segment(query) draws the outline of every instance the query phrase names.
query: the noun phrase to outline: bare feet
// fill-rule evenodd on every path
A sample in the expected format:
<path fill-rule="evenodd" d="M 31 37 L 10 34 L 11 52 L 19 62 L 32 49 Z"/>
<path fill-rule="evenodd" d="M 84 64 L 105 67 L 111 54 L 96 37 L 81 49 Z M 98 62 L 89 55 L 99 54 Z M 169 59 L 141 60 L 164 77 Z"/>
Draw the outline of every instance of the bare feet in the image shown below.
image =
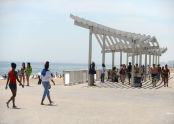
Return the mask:
<path fill-rule="evenodd" d="M 7 108 L 9 108 L 9 104 L 10 103 L 6 102 L 7 106 Z"/>

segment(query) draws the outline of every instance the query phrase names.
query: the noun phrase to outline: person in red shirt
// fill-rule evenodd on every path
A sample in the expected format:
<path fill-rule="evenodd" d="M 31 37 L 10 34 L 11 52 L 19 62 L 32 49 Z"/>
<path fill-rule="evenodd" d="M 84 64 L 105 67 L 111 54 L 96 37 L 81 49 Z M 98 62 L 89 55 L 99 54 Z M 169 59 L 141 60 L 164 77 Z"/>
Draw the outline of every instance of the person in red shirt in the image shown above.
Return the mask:
<path fill-rule="evenodd" d="M 5 89 L 7 89 L 8 87 L 8 83 L 9 83 L 9 87 L 11 89 L 12 95 L 10 99 L 6 102 L 8 109 L 9 107 L 10 100 L 11 101 L 13 101 L 13 108 L 16 108 L 15 104 L 15 100 L 17 89 L 16 80 L 19 82 L 22 87 L 24 87 L 24 86 L 18 78 L 17 71 L 15 71 L 16 67 L 16 64 L 15 63 L 11 63 L 12 70 L 9 71 L 6 85 Z M 8 82 L 10 81 L 10 83 Z"/>

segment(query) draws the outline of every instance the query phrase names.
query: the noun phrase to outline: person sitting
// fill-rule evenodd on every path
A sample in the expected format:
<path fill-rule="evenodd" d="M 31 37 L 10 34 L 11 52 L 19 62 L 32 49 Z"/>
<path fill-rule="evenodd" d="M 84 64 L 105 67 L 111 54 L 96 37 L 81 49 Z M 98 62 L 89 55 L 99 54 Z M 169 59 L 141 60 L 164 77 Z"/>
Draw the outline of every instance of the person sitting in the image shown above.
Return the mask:
<path fill-rule="evenodd" d="M 117 71 L 116 67 L 113 67 L 112 72 L 112 82 L 118 82 L 118 74 L 117 76 L 118 69 Z"/>

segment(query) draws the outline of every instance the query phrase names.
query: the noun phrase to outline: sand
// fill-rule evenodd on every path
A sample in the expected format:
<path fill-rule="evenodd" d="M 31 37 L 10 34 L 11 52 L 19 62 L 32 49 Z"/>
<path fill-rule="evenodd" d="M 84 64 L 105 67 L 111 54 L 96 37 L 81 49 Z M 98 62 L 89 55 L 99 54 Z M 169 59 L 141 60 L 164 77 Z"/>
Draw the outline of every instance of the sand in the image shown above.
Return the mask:
<path fill-rule="evenodd" d="M 16 100 L 17 109 L 12 109 L 11 104 L 9 110 L 4 103 L 10 98 L 11 94 L 10 90 L 5 90 L 5 81 L 1 80 L 0 83 L 0 124 L 57 124 L 121 124 L 174 124 L 174 78 L 171 78 L 169 84 L 169 88 L 164 87 L 154 88 L 149 87 L 140 89 L 138 88 L 114 87 L 110 87 L 110 83 L 106 83 L 104 88 L 99 82 L 97 85 L 102 87 L 94 87 L 92 88 L 87 86 L 87 83 L 77 85 L 69 86 L 64 86 L 61 80 L 56 80 L 56 86 L 52 86 L 51 90 L 51 96 L 54 104 L 49 106 L 47 98 L 45 101 L 45 105 L 41 107 L 40 102 L 42 95 L 43 91 L 43 87 L 41 85 L 37 85 L 37 80 L 31 80 L 31 86 L 29 87 L 22 88 L 18 86 L 18 90 Z M 174 76 L 174 74 L 171 75 Z"/>

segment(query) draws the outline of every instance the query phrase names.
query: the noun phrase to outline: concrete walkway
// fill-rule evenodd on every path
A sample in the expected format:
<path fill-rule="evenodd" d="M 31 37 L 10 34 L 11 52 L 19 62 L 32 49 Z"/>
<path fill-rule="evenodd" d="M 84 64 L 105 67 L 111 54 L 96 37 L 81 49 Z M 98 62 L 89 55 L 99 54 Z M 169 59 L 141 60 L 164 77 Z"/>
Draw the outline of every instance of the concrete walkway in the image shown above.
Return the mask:
<path fill-rule="evenodd" d="M 12 109 L 10 104 L 9 110 L 6 106 L 5 102 L 10 98 L 11 94 L 10 90 L 4 90 L 5 85 L 0 85 L 0 124 L 64 124 L 174 124 L 174 79 L 172 78 L 169 83 L 169 87 L 151 88 L 149 83 L 145 84 L 145 86 L 149 86 L 149 88 L 127 88 L 126 89 L 127 85 L 118 87 L 103 87 L 100 85 L 112 85 L 108 83 L 102 84 L 98 83 L 97 85 L 102 87 L 87 87 L 87 84 L 83 84 L 71 86 L 52 86 L 51 91 L 51 96 L 54 102 L 54 105 L 49 105 L 47 98 L 45 101 L 46 105 L 42 106 L 40 104 L 41 97 L 43 92 L 42 86 L 33 84 L 31 87 L 25 87 L 24 89 L 18 86 L 18 91 L 16 101 L 17 109 Z"/>

